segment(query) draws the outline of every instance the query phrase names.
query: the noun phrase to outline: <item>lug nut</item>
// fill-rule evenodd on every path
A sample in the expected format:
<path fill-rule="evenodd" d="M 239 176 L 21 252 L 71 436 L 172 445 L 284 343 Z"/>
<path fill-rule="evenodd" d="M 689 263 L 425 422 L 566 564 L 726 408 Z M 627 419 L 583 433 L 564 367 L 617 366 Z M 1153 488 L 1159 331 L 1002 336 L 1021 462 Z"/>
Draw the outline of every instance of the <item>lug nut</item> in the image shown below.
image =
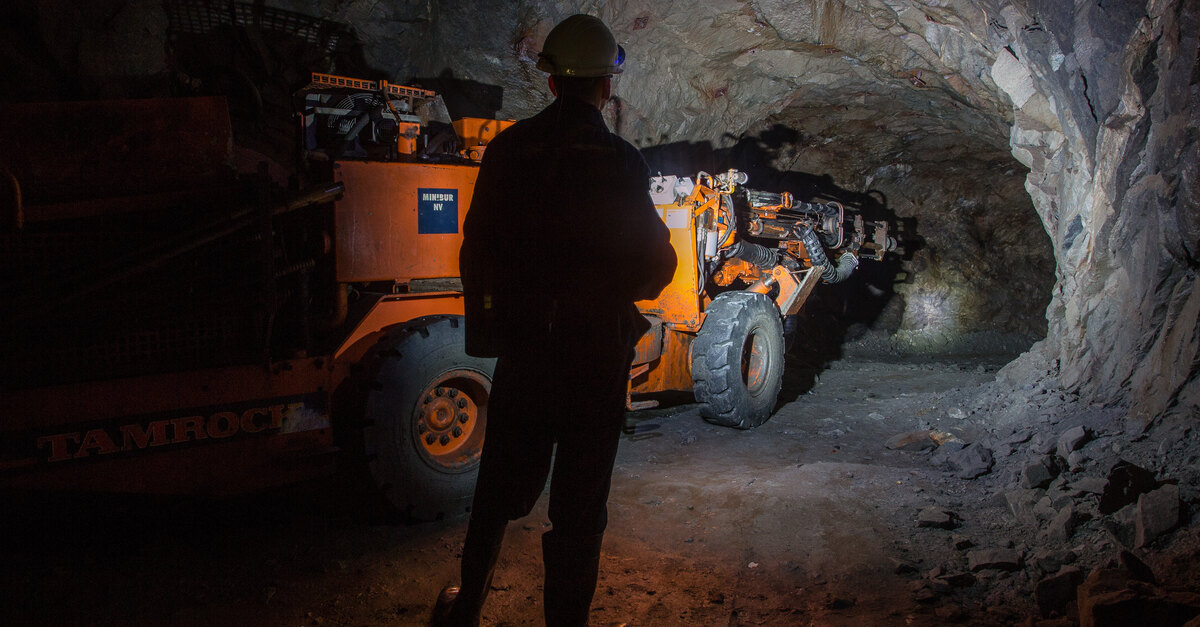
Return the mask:
<path fill-rule="evenodd" d="M 435 389 L 435 394 L 439 397 L 444 396 L 446 392 L 445 388 L 439 387 Z"/>
<path fill-rule="evenodd" d="M 439 442 L 443 445 L 445 445 L 449 443 L 450 439 L 449 435 L 443 434 L 440 438 Z"/>
<path fill-rule="evenodd" d="M 456 438 L 461 436 L 463 432 L 461 428 L 457 426 L 455 426 L 452 430 L 452 435 Z"/>
<path fill-rule="evenodd" d="M 466 398 L 460 398 L 457 402 L 457 407 L 461 409 L 466 408 L 468 403 Z"/>
<path fill-rule="evenodd" d="M 427 395 L 422 401 L 423 404 L 429 404 L 432 400 L 432 396 Z"/>
<path fill-rule="evenodd" d="M 457 418 L 459 422 L 464 423 L 468 422 L 469 418 L 468 414 L 464 412 L 460 412 L 457 416 Z"/>
<path fill-rule="evenodd" d="M 434 444 L 436 440 L 435 434 L 429 433 L 425 435 L 425 442 L 430 445 Z"/>
<path fill-rule="evenodd" d="M 417 428 L 418 432 L 422 434 L 426 432 L 428 429 L 428 427 L 426 423 L 422 421 L 417 424 Z"/>
<path fill-rule="evenodd" d="M 459 392 L 458 389 L 454 388 L 450 388 L 448 391 L 448 395 L 450 398 L 454 398 L 458 396 Z"/>

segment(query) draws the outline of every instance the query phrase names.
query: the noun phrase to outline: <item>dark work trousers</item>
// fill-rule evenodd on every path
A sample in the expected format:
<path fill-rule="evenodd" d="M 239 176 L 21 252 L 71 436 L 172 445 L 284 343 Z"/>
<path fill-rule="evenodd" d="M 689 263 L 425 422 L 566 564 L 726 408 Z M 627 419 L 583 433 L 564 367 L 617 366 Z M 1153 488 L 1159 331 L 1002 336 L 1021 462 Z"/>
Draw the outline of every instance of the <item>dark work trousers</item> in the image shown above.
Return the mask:
<path fill-rule="evenodd" d="M 549 518 L 553 528 L 542 537 L 546 579 L 544 589 L 546 620 L 550 627 L 585 625 L 597 578 L 602 536 L 607 524 L 607 504 L 613 466 L 624 419 L 625 397 L 635 338 L 640 334 L 642 320 L 631 306 L 607 307 L 578 297 L 570 307 L 554 302 L 545 310 L 557 312 L 543 333 L 518 343 L 519 348 L 498 357 L 487 407 L 487 429 L 461 565 L 462 582 L 450 616 L 450 625 L 477 625 L 508 522 L 529 514 L 550 478 Z"/>
<path fill-rule="evenodd" d="M 625 400 L 632 349 L 623 343 L 586 341 L 574 337 L 560 342 L 553 339 L 545 346 L 530 346 L 528 351 L 498 358 L 488 407 L 486 436 L 472 511 L 472 521 L 509 521 L 528 515 L 551 475 L 549 518 L 557 535 L 574 537 L 601 534 L 605 530 L 612 469 L 623 424 Z"/>

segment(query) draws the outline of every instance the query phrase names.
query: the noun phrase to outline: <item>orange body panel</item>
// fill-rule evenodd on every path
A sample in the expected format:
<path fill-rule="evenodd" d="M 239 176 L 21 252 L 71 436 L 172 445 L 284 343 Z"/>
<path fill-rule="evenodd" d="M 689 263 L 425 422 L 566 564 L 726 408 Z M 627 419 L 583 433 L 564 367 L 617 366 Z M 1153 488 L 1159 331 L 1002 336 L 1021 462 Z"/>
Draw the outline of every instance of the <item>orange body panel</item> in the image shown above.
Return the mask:
<path fill-rule="evenodd" d="M 346 185 L 345 195 L 335 208 L 338 281 L 345 282 L 392 281 L 403 282 L 419 278 L 457 277 L 462 221 L 470 204 L 472 191 L 478 172 L 478 166 L 411 163 L 343 162 L 337 165 L 337 178 Z"/>
<path fill-rule="evenodd" d="M 501 132 L 514 124 L 515 120 L 502 120 L 482 118 L 472 118 L 468 117 L 453 121 L 453 127 L 463 143 L 463 153 L 465 157 L 479 161 L 482 157 L 485 146 Z"/>
<path fill-rule="evenodd" d="M 658 205 L 660 216 L 668 227 L 670 234 L 670 241 L 677 258 L 676 270 L 671 282 L 656 299 L 635 303 L 641 312 L 658 316 L 666 324 L 694 330 L 699 328 L 701 321 L 700 298 L 701 289 L 698 285 L 696 240 L 691 209 L 687 206 L 671 205 Z"/>
<path fill-rule="evenodd" d="M 698 330 L 702 322 L 702 303 L 703 291 L 700 286 L 697 262 L 697 241 L 692 203 L 660 205 L 656 207 L 670 234 L 670 242 L 677 258 L 676 269 L 671 281 L 656 299 L 636 302 L 638 309 L 649 318 L 654 326 L 641 339 L 635 349 L 634 371 L 637 375 L 631 378 L 630 394 L 645 394 L 670 390 L 690 390 L 692 386 L 690 363 L 691 332 Z"/>
<path fill-rule="evenodd" d="M 645 394 L 670 390 L 690 391 L 693 387 L 690 364 L 691 343 L 695 336 L 690 333 L 664 329 L 662 334 L 663 346 L 661 355 L 655 360 L 649 363 L 649 369 L 645 374 L 635 377 L 631 382 L 631 394 Z"/>

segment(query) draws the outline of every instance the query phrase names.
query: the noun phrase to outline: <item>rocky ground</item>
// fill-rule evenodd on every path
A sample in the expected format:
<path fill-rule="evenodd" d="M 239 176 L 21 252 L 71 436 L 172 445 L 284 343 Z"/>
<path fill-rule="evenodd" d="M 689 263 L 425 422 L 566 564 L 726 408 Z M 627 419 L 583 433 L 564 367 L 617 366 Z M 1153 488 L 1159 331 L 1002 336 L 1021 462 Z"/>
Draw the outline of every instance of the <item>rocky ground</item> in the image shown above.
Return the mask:
<path fill-rule="evenodd" d="M 592 623 L 596 625 L 747 625 L 1130 624 L 1182 625 L 1200 612 L 1200 527 L 1195 522 L 1200 491 L 1200 432 L 1194 415 L 1168 415 L 1147 429 L 1129 424 L 1118 410 L 1081 406 L 1071 396 L 1049 386 L 1036 365 L 1004 366 L 1012 354 L 912 357 L 867 338 L 818 371 L 799 359 L 789 365 L 780 411 L 758 430 L 738 431 L 706 425 L 686 398 L 664 398 L 664 407 L 631 414 L 614 475 L 609 528 Z M 454 579 L 464 520 L 412 525 L 382 524 L 359 515 L 350 486 L 335 479 L 258 497 L 220 501 L 34 498 L 10 501 L 3 520 L 0 622 L 13 625 L 421 625 L 439 589 Z M 544 498 L 533 515 L 512 524 L 484 618 L 489 625 L 541 624 L 539 536 L 546 526 Z"/>

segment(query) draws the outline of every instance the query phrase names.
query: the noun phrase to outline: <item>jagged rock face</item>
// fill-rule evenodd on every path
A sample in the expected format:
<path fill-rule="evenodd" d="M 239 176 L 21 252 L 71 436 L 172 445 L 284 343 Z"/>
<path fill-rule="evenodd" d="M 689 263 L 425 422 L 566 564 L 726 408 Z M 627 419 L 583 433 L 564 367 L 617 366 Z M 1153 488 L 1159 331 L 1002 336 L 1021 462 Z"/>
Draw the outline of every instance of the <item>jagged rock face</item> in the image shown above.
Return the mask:
<path fill-rule="evenodd" d="M 1193 412 L 1198 400 L 1197 370 L 1200 293 L 1195 288 L 1196 257 L 1200 236 L 1197 181 L 1200 84 L 1197 74 L 1198 8 L 1192 1 L 1157 1 L 1145 3 L 1114 3 L 1107 7 L 1085 5 L 1077 13 L 1050 1 L 1005 9 L 1003 16 L 1012 37 L 1013 59 L 1028 72 L 1034 92 L 1022 103 L 1014 99 L 1013 153 L 1032 169 L 1026 185 L 1052 239 L 1058 264 L 1058 280 L 1049 312 L 1050 334 L 1042 349 L 1059 362 L 1063 385 L 1084 391 L 1088 399 L 1105 402 L 1130 401 L 1139 418 L 1151 418 L 1176 403 Z"/>
<path fill-rule="evenodd" d="M 460 114 L 531 115 L 550 101 L 544 75 L 534 67 L 542 40 L 557 21 L 578 11 L 595 13 L 609 24 L 629 55 L 608 120 L 614 129 L 650 153 L 677 145 L 720 153 L 679 167 L 734 167 L 777 175 L 801 173 L 853 194 L 871 194 L 898 218 L 913 222 L 923 243 L 902 269 L 910 276 L 883 319 L 889 329 L 917 338 L 989 329 L 1047 335 L 1020 363 L 1035 365 L 1086 401 L 1127 404 L 1143 419 L 1200 403 L 1200 295 L 1194 287 L 1200 241 L 1197 38 L 1200 8 L 1190 0 L 1114 0 L 1090 4 L 1055 0 L 651 0 L 591 3 L 544 0 L 274 0 L 270 5 L 344 24 L 359 38 L 366 63 L 381 77 L 472 85 L 459 99 Z M 180 69 L 171 61 L 170 23 L 159 0 L 108 0 L 81 4 L 59 0 L 23 9 L 1 29 L 0 54 L 10 61 L 9 91 L 31 98 L 144 95 Z M 336 72 L 356 69 L 330 59 L 323 69 Z M 55 88 L 68 75 L 77 77 L 77 89 Z M 750 185 L 776 183 L 772 175 L 758 175 Z"/>

